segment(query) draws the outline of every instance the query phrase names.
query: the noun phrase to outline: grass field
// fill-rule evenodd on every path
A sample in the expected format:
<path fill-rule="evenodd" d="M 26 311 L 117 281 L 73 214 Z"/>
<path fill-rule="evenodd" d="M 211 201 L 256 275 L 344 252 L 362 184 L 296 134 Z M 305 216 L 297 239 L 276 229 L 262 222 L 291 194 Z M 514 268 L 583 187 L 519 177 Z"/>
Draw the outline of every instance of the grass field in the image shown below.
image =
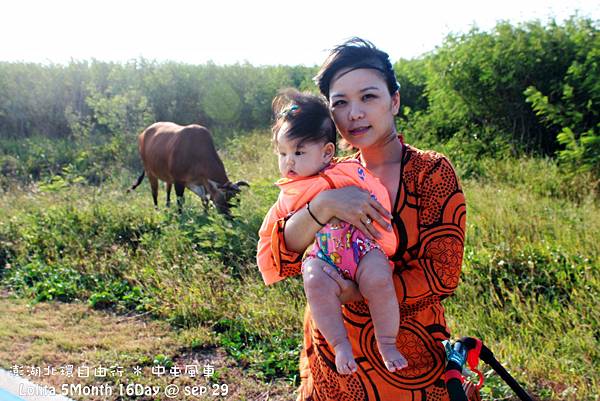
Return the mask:
<path fill-rule="evenodd" d="M 0 281 L 5 290 L 40 309 L 52 311 L 57 301 L 73 303 L 75 309 L 59 308 L 84 320 L 108 311 L 112 317 L 144 315 L 133 320 L 147 323 L 129 329 L 133 333 L 170 332 L 166 342 L 133 352 L 132 338 L 117 335 L 108 347 L 113 352 L 90 357 L 91 363 L 112 360 L 134 366 L 169 365 L 193 351 L 220 353 L 229 373 L 224 373 L 232 386 L 249 390 L 238 399 L 256 397 L 276 385 L 271 399 L 294 399 L 286 395 L 297 383 L 297 364 L 301 335 L 301 318 L 305 302 L 300 280 L 292 278 L 268 288 L 263 285 L 254 262 L 257 231 L 265 213 L 278 194 L 272 183 L 278 176 L 267 133 L 255 132 L 227 142 L 220 151 L 232 180 L 247 179 L 252 186 L 241 194 L 231 222 L 212 211 L 206 214 L 188 191 L 184 214 L 164 209 L 165 191 L 159 193 L 160 210 L 154 211 L 147 182 L 134 193 L 125 193 L 137 172 L 121 168 L 103 172 L 111 178 L 99 185 L 86 185 L 79 179 L 75 165 L 70 176 L 50 177 L 28 185 L 5 184 L 0 200 Z M 542 400 L 598 400 L 600 396 L 600 309 L 595 305 L 600 294 L 600 206 L 586 177 L 565 178 L 551 159 L 479 160 L 481 174 L 463 181 L 468 205 L 468 228 L 462 282 L 455 295 L 443 303 L 454 336 L 479 336 L 522 384 Z M 0 366 L 10 369 L 12 364 L 59 363 L 61 358 L 73 358 L 79 348 L 92 347 L 81 339 L 65 345 L 71 353 L 63 354 L 40 346 L 35 353 L 14 349 L 15 339 L 0 343 Z M 485 400 L 511 400 L 512 392 L 490 371 L 483 393 Z M 24 301 L 5 297 L 1 323 L 9 324 L 7 308 L 14 308 L 14 315 L 25 316 Z M 40 329 L 34 320 L 20 319 L 19 336 L 31 336 Z M 11 330 L 3 328 L 0 338 L 10 338 Z M 55 326 L 66 334 L 70 329 L 68 324 Z"/>

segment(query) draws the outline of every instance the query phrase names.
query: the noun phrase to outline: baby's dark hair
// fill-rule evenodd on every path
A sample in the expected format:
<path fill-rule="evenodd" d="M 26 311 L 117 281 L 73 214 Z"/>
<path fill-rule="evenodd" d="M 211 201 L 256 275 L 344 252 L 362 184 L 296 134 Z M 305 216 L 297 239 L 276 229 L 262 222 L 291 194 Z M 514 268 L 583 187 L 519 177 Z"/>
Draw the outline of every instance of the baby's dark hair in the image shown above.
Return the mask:
<path fill-rule="evenodd" d="M 345 42 L 333 48 L 314 79 L 322 95 L 329 99 L 329 93 L 331 82 L 335 75 L 340 71 L 346 69 L 348 73 L 353 70 L 364 68 L 378 71 L 386 82 L 390 95 L 394 94 L 400 87 L 396 79 L 394 71 L 391 63 L 388 54 L 375 47 L 371 42 L 357 37 L 353 37 Z"/>
<path fill-rule="evenodd" d="M 316 95 L 291 88 L 287 88 L 280 91 L 277 96 L 273 99 L 272 108 L 274 119 L 274 123 L 272 127 L 272 141 L 275 146 L 277 143 L 277 135 L 284 123 L 288 122 L 288 128 L 285 134 L 291 139 L 301 139 L 300 143 L 307 142 L 318 142 L 322 141 L 325 143 L 332 142 L 335 146 L 336 142 L 336 129 L 330 114 L 327 102 L 322 96 Z"/>

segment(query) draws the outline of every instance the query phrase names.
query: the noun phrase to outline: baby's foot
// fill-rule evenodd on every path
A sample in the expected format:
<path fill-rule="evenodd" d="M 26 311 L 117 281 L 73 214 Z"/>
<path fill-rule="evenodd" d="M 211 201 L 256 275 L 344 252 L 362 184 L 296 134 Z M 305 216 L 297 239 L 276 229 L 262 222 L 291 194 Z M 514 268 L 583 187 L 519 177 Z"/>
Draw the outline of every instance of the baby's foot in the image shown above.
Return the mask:
<path fill-rule="evenodd" d="M 341 343 L 334 347 L 335 357 L 335 361 L 337 372 L 344 375 L 350 374 L 356 372 L 357 366 L 355 361 L 350 343 L 347 341 Z"/>
<path fill-rule="evenodd" d="M 387 343 L 378 343 L 378 348 L 383 360 L 386 367 L 390 372 L 394 372 L 402 369 L 407 367 L 408 363 L 404 357 L 398 350 L 395 343 Z"/>

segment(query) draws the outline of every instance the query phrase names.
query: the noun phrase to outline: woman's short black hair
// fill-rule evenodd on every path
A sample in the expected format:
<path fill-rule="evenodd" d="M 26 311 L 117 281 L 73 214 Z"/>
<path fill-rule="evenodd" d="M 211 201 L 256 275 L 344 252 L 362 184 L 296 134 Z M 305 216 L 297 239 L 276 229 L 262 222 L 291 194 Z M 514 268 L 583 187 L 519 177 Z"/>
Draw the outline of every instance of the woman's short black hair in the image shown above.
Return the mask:
<path fill-rule="evenodd" d="M 336 142 L 336 129 L 330 114 L 327 102 L 322 96 L 317 95 L 306 92 L 301 92 L 292 88 L 288 88 L 280 91 L 271 104 L 274 118 L 274 123 L 272 127 L 273 139 L 273 143 L 277 145 L 277 134 L 285 122 L 289 123 L 286 134 L 290 139 L 295 139 L 300 138 L 302 142 L 317 142 L 322 141 L 325 143 L 332 142 L 335 146 Z"/>
<path fill-rule="evenodd" d="M 362 68 L 373 69 L 377 71 L 381 74 L 387 85 L 390 95 L 394 94 L 401 87 L 396 79 L 394 71 L 388 54 L 376 48 L 371 42 L 357 37 L 353 37 L 345 42 L 333 48 L 314 79 L 322 95 L 329 99 L 329 92 L 332 79 L 339 71 L 347 69 L 347 72 Z"/>

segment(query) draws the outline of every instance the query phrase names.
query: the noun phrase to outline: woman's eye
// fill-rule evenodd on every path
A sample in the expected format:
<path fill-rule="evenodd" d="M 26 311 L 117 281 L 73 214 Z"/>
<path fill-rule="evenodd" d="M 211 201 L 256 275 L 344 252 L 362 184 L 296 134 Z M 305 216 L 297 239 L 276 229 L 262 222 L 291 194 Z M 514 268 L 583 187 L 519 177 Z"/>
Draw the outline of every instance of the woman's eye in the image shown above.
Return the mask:
<path fill-rule="evenodd" d="M 304 154 L 304 152 L 298 151 L 296 151 L 295 154 L 296 156 L 300 156 Z"/>
<path fill-rule="evenodd" d="M 373 94 L 366 94 L 363 96 L 363 100 L 368 100 L 376 98 L 377 97 Z"/>
<path fill-rule="evenodd" d="M 338 101 L 334 101 L 331 106 L 333 108 L 338 107 L 336 106 L 340 106 L 346 103 L 345 102 L 344 100 L 336 100 Z"/>

